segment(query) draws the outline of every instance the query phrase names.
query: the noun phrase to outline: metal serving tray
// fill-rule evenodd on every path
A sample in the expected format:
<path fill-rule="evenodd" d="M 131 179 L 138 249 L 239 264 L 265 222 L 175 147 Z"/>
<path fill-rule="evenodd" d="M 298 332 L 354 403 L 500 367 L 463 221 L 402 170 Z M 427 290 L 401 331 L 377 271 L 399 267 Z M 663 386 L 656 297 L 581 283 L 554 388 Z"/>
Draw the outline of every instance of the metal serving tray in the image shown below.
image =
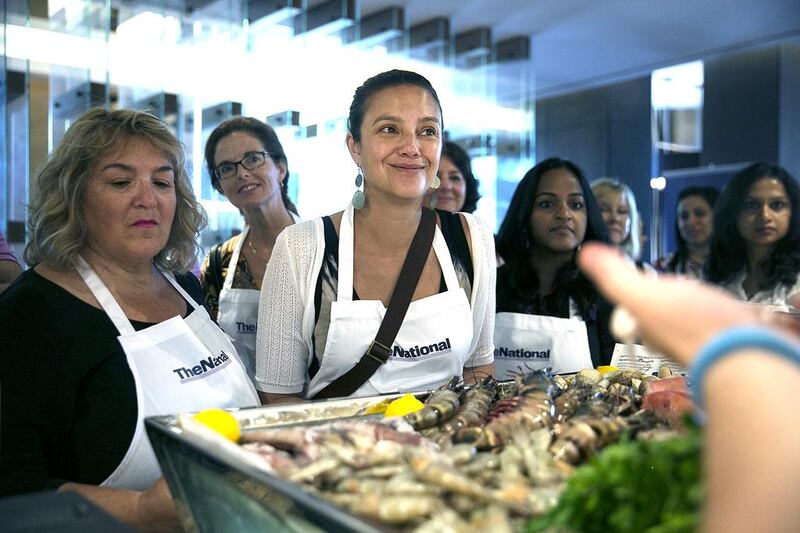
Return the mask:
<path fill-rule="evenodd" d="M 175 416 L 147 417 L 145 424 L 150 440 L 174 499 L 183 525 L 187 531 L 210 532 L 288 531 L 293 532 L 365 532 L 390 531 L 386 526 L 352 514 L 301 489 L 295 484 L 270 474 L 231 443 L 209 441 L 180 427 Z M 246 432 L 251 429 L 297 424 L 312 425 L 355 416 L 365 407 L 398 395 L 345 399 L 243 409 L 233 412 Z M 320 416 L 303 419 L 303 415 L 314 411 Z"/>

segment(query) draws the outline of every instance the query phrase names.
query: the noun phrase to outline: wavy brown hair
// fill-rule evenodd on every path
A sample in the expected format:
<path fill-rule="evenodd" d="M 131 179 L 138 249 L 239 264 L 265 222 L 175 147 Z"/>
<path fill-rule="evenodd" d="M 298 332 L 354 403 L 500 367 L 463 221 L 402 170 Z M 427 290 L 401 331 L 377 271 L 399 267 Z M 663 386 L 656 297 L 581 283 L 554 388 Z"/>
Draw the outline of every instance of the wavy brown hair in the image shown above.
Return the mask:
<path fill-rule="evenodd" d="M 170 131 L 164 122 L 145 112 L 129 110 L 110 110 L 95 108 L 85 113 L 72 124 L 57 147 L 50 155 L 33 182 L 27 223 L 30 239 L 24 250 L 24 258 L 31 265 L 42 263 L 63 270 L 73 268 L 84 245 L 87 231 L 83 209 L 87 182 L 96 166 L 104 157 L 123 149 L 131 139 L 140 139 L 148 142 L 170 160 L 175 173 L 176 210 L 167 245 L 154 257 L 154 262 L 163 269 L 176 272 L 190 270 L 194 263 L 198 252 L 197 239 L 206 222 L 205 212 L 195 198 L 186 169 L 184 147 Z"/>

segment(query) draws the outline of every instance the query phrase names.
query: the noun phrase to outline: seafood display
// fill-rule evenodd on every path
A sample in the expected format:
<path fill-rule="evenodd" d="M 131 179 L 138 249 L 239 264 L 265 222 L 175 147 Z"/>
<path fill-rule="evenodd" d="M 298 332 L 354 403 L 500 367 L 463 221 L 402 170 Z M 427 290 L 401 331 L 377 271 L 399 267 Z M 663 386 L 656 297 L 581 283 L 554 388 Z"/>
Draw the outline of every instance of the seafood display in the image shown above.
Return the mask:
<path fill-rule="evenodd" d="M 587 369 L 572 376 L 554 376 L 540 370 L 501 384 L 490 377 L 467 388 L 454 379 L 424 397 L 424 406 L 415 412 L 398 417 L 364 416 L 315 423 L 272 427 L 243 427 L 238 447 L 255 458 L 264 471 L 300 486 L 303 490 L 370 522 L 408 531 L 521 531 L 529 521 L 554 507 L 575 467 L 625 436 L 658 440 L 658 434 L 674 434 L 681 427 L 677 413 L 686 407 L 679 401 L 664 409 L 665 395 L 678 395 L 684 400 L 685 381 L 672 377 L 661 381 L 656 377 L 629 371 L 605 373 Z"/>

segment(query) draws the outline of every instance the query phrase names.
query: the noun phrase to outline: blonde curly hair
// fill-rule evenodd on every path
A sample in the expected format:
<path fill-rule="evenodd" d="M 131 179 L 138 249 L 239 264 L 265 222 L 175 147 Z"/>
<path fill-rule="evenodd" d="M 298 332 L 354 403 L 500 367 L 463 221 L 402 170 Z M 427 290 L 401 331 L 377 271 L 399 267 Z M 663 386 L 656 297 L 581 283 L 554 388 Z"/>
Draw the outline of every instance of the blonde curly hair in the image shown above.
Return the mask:
<path fill-rule="evenodd" d="M 175 171 L 176 210 L 167 244 L 154 258 L 155 264 L 166 270 L 175 272 L 190 270 L 194 263 L 198 252 L 197 239 L 206 222 L 205 212 L 195 198 L 186 169 L 184 147 L 161 120 L 147 113 L 133 110 L 110 110 L 95 108 L 85 113 L 72 124 L 57 147 L 51 154 L 33 182 L 27 224 L 30 239 L 24 250 L 24 259 L 32 266 L 41 263 L 62 270 L 73 268 L 85 243 L 86 225 L 83 209 L 87 182 L 97 163 L 108 155 L 121 148 L 133 138 L 144 140 L 163 153 L 170 161 Z"/>

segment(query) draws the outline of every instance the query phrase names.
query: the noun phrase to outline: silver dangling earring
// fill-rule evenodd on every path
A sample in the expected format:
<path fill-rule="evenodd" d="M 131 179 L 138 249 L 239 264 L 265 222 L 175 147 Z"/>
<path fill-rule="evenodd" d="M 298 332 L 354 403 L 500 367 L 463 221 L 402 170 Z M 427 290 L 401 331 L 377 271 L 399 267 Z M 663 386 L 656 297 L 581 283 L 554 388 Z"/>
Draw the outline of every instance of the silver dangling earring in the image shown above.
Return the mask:
<path fill-rule="evenodd" d="M 361 188 L 364 181 L 362 169 L 361 171 L 360 167 L 358 173 L 355 179 L 355 184 L 357 188 L 352 198 L 352 204 L 355 209 L 359 209 L 363 208 L 365 201 L 365 195 Z"/>
<path fill-rule="evenodd" d="M 441 185 L 441 180 L 438 175 L 435 175 L 431 185 L 431 189 L 434 189 L 432 193 L 429 200 L 430 208 L 435 210 L 437 202 L 437 192 L 436 192 Z"/>

